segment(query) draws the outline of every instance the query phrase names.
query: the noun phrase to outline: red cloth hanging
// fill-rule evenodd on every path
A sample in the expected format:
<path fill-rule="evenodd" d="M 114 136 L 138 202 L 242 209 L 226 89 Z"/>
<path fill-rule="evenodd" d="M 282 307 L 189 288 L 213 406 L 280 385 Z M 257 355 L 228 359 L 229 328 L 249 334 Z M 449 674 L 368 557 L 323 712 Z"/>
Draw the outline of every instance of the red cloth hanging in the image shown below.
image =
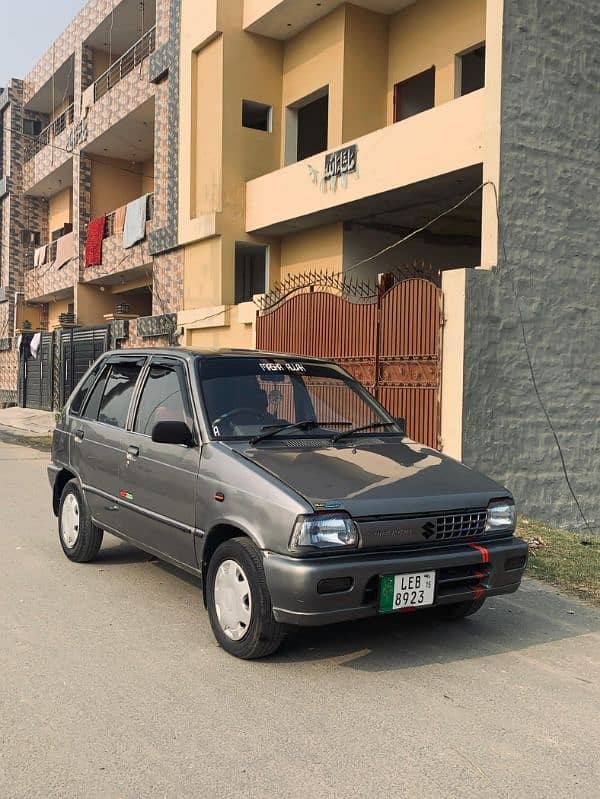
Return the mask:
<path fill-rule="evenodd" d="M 91 221 L 88 225 L 85 255 L 85 261 L 86 267 L 88 267 L 102 264 L 102 245 L 106 220 L 106 216 L 103 215 Z"/>

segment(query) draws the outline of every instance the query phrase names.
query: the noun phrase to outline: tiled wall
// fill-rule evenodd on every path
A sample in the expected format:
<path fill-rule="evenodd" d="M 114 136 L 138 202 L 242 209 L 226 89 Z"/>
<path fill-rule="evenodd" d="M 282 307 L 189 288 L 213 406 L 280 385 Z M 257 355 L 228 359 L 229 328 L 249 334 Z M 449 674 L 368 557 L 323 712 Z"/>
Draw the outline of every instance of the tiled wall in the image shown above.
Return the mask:
<path fill-rule="evenodd" d="M 134 70 L 90 108 L 86 119 L 87 133 L 83 142 L 70 153 L 66 152 L 71 128 L 67 129 L 32 158 L 32 143 L 23 136 L 8 137 L 12 161 L 8 185 L 10 193 L 0 200 L 1 225 L 0 272 L 13 299 L 15 291 L 26 290 L 26 297 L 42 296 L 75 284 L 79 278 L 86 281 L 130 268 L 152 264 L 153 284 L 153 313 L 158 315 L 181 310 L 183 299 L 183 249 L 177 249 L 177 229 L 180 0 L 157 0 L 156 27 L 156 52 L 139 68 Z M 103 264 L 90 270 L 84 268 L 85 241 L 91 208 L 91 161 L 80 153 L 92 141 L 153 96 L 155 100 L 155 174 L 154 215 L 147 241 L 131 250 L 126 261 L 117 236 L 104 241 Z M 9 89 L 10 103 L 4 115 L 9 127 L 22 130 L 23 107 L 67 59 L 74 56 L 74 126 L 80 121 L 81 92 L 93 82 L 92 53 L 82 43 L 110 13 L 115 0 L 91 0 L 40 60 L 24 82 L 14 81 Z M 59 271 L 46 265 L 34 270 L 29 270 L 33 260 L 33 246 L 23 244 L 22 229 L 40 230 L 42 243 L 48 240 L 46 199 L 25 198 L 23 194 L 70 159 L 73 165 L 73 226 L 77 258 Z M 5 352 L 0 345 L 0 397 L 14 396 L 17 380 L 17 358 L 14 349 Z M 5 328 L 7 338 L 13 335 L 14 308 L 12 299 L 9 303 L 0 303 L 0 341 Z M 145 345 L 170 343 L 162 336 L 154 340 L 138 339 L 134 323 L 127 346 L 135 343 Z M 43 325 L 47 323 L 47 306 L 43 306 Z M 50 121 L 46 116 L 39 115 L 43 127 Z"/>

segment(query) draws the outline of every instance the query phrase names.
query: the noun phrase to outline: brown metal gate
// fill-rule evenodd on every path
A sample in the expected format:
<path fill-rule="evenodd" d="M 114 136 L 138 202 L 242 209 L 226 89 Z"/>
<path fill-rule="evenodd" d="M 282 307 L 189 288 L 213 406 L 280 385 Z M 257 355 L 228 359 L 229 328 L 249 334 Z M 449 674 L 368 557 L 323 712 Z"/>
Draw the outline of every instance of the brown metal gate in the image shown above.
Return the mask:
<path fill-rule="evenodd" d="M 260 312 L 257 323 L 257 349 L 330 358 L 345 368 L 374 394 L 394 417 L 406 417 L 408 436 L 431 447 L 440 448 L 440 413 L 442 292 L 435 284 L 425 279 L 418 278 L 396 283 L 386 291 L 378 291 L 373 302 L 355 302 L 343 296 L 322 290 L 311 290 L 293 294 L 271 308 Z"/>

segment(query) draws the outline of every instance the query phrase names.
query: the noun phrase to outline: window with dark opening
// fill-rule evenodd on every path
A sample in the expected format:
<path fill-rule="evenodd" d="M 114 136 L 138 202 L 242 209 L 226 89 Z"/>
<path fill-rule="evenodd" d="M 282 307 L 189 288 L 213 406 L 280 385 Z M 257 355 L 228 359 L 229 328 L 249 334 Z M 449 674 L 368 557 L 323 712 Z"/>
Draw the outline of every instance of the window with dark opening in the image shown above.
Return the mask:
<path fill-rule="evenodd" d="M 400 121 L 433 108 L 435 103 L 435 66 L 419 74 L 397 84 L 394 91 L 394 122 Z"/>
<path fill-rule="evenodd" d="M 299 161 L 326 150 L 328 145 L 328 93 L 298 109 L 297 157 Z"/>
<path fill-rule="evenodd" d="M 266 282 L 267 248 L 263 246 L 237 242 L 235 249 L 235 304 L 251 301 L 254 295 L 265 293 Z"/>
<path fill-rule="evenodd" d="M 286 164 L 291 164 L 325 151 L 328 146 L 328 119 L 329 107 L 328 86 L 319 90 L 288 107 L 286 111 L 286 137 L 285 160 Z"/>
<path fill-rule="evenodd" d="M 248 100 L 242 100 L 242 123 L 243 127 L 267 132 L 271 132 L 272 128 L 272 106 L 257 102 Z"/>
<path fill-rule="evenodd" d="M 485 86 L 485 44 L 470 51 L 458 56 L 460 96 L 479 90 Z"/>
<path fill-rule="evenodd" d="M 38 136 L 41 131 L 41 121 L 36 119 L 23 119 L 23 131 L 25 135 L 32 136 Z"/>

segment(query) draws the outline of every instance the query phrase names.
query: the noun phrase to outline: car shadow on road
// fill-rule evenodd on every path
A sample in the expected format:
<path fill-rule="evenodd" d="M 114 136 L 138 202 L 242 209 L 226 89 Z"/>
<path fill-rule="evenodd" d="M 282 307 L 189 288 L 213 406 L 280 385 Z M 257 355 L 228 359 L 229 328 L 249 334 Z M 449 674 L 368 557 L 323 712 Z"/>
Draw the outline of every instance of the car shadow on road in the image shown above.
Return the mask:
<path fill-rule="evenodd" d="M 472 617 L 453 622 L 440 621 L 432 611 L 403 615 L 378 616 L 367 620 L 324 627 L 291 630 L 281 650 L 269 660 L 284 663 L 340 659 L 342 667 L 371 672 L 380 672 L 487 657 L 501 653 L 517 651 L 552 642 L 573 638 L 600 631 L 600 612 L 529 580 L 525 588 L 514 595 L 489 599 L 483 609 Z"/>
<path fill-rule="evenodd" d="M 572 639 L 594 632 L 600 632 L 600 613 L 597 609 L 570 598 L 535 580 L 526 580 L 520 590 L 511 596 L 490 598 L 480 612 L 469 618 L 454 622 L 441 622 L 431 610 L 411 614 L 378 616 L 359 621 L 312 628 L 288 628 L 288 634 L 280 650 L 264 663 L 307 663 L 335 659 L 342 667 L 371 672 L 382 672 L 487 657 L 501 653 L 517 651 L 557 641 Z M 186 584 L 194 591 L 202 590 L 200 579 L 153 557 L 126 542 L 108 536 L 95 562 L 107 566 L 116 566 L 147 563 L 175 581 Z M 168 582 L 162 583 L 158 590 L 168 589 Z M 212 635 L 207 621 L 205 635 Z M 190 634 L 198 635 L 197 627 Z"/>
<path fill-rule="evenodd" d="M 131 544 L 112 537 L 105 534 L 108 539 L 103 545 L 98 554 L 94 560 L 94 564 L 103 564 L 113 566 L 126 565 L 157 560 L 152 556 Z"/>
<path fill-rule="evenodd" d="M 200 578 L 179 569 L 138 548 L 134 545 L 106 534 L 105 542 L 93 563 L 109 566 L 129 565 L 140 563 L 149 563 L 196 588 L 201 588 L 201 582 Z"/>

